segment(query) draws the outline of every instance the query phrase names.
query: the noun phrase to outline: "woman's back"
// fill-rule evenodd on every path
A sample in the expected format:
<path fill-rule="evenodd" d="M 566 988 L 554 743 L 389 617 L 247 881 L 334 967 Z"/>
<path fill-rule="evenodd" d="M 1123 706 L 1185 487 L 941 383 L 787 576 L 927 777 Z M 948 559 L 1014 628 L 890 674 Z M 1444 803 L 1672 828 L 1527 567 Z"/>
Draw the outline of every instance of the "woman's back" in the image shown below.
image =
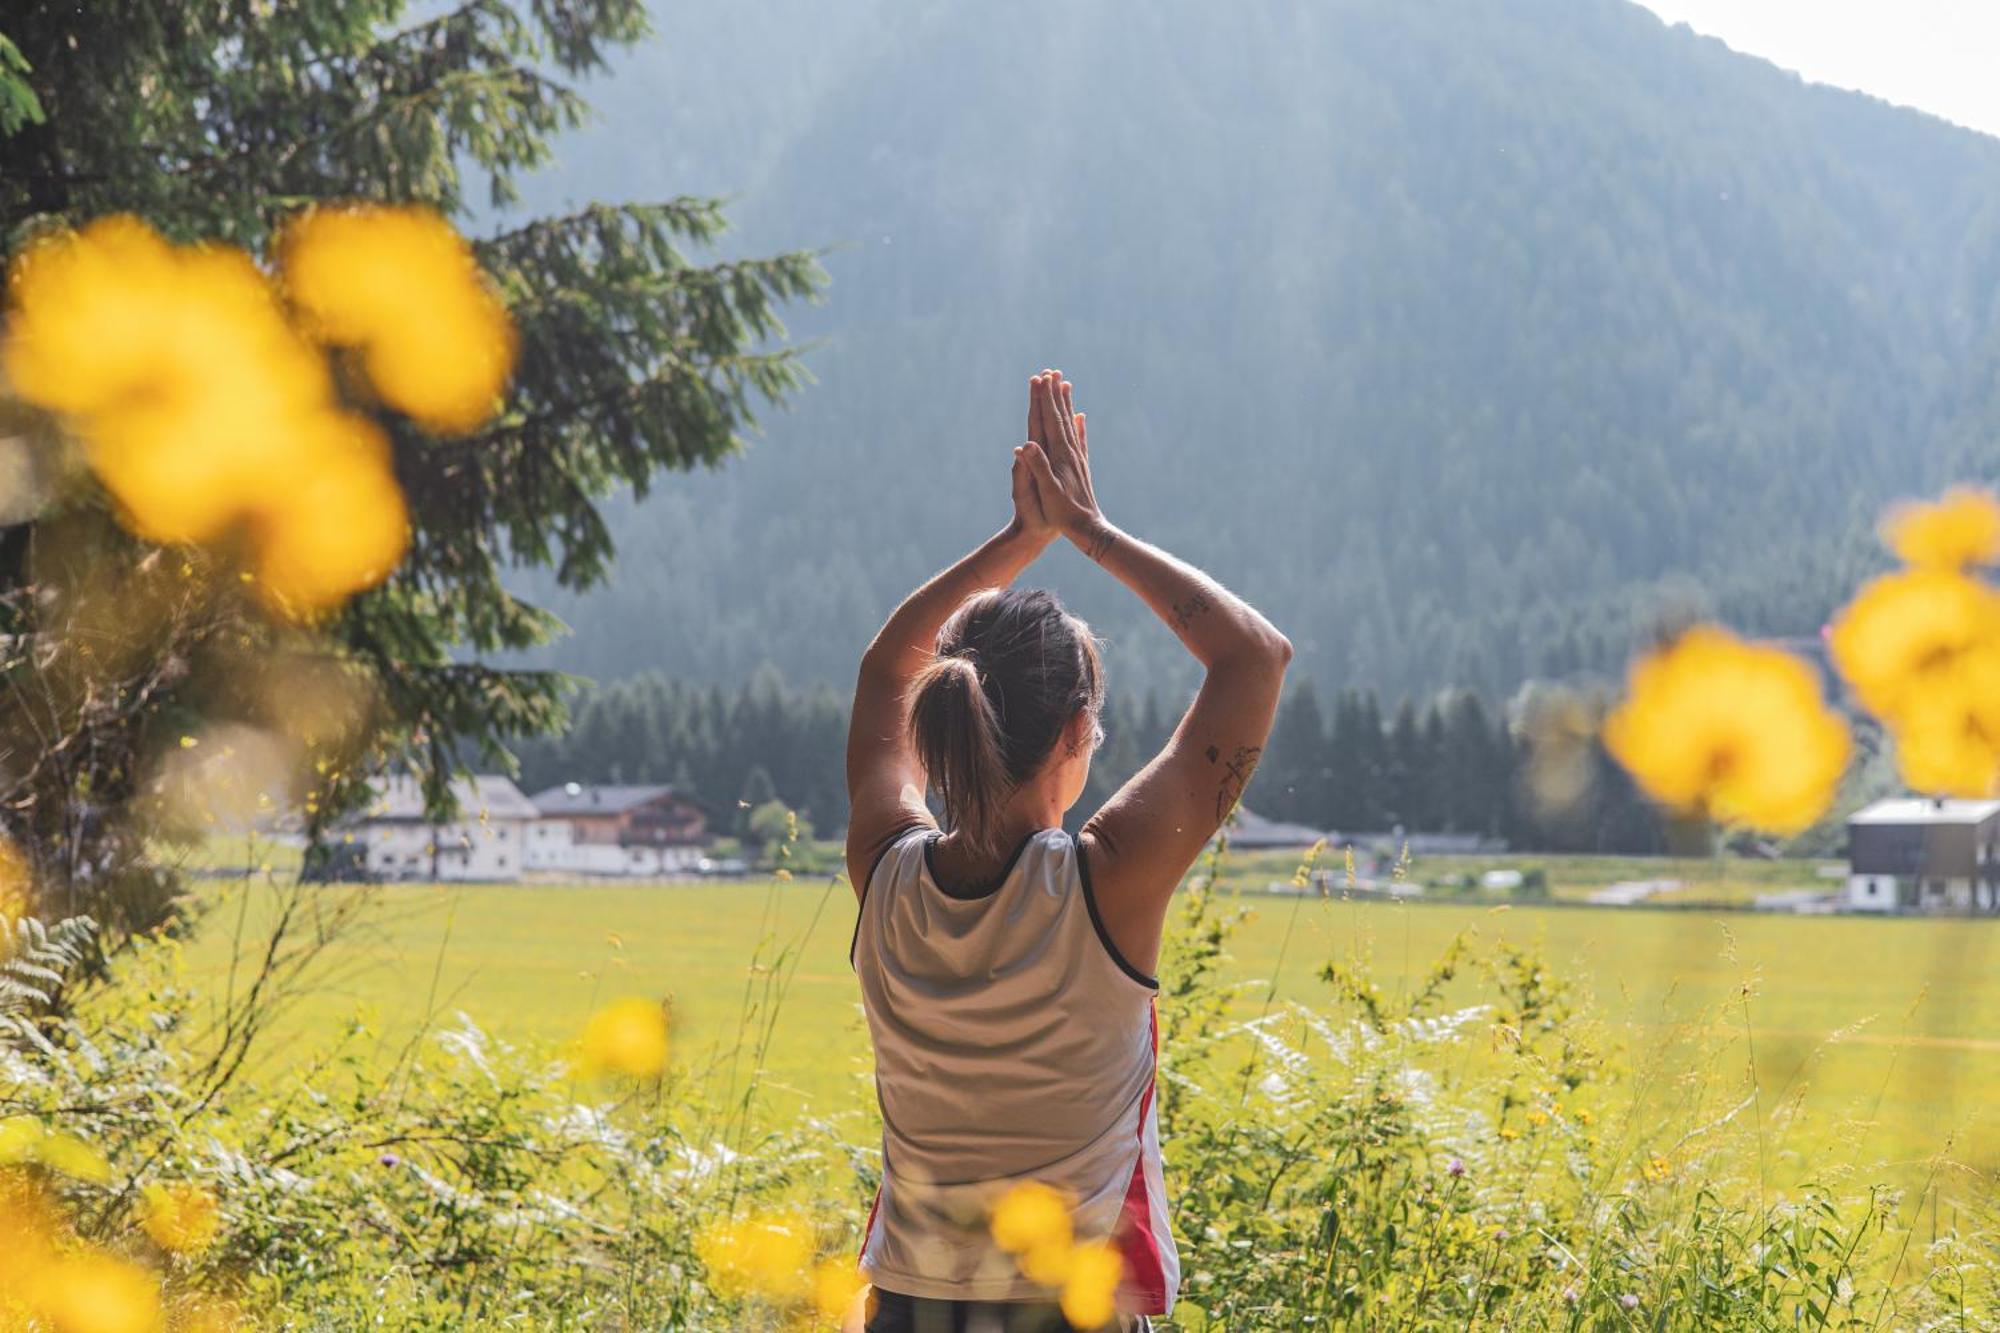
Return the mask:
<path fill-rule="evenodd" d="M 1152 981 L 1119 958 L 1098 922 L 1078 844 L 1059 828 L 1024 838 L 996 882 L 971 890 L 941 885 L 930 863 L 936 831 L 919 827 L 890 844 L 869 879 L 856 929 L 854 959 L 876 1052 L 877 1085 L 884 1122 L 884 1183 L 864 1242 L 863 1263 L 879 1282 L 912 1295 L 997 1300 L 1030 1300 L 1043 1292 L 990 1243 L 987 1214 L 1006 1187 L 1028 1179 L 1055 1187 L 1073 1197 L 1078 1234 L 1115 1238 L 1125 1265 L 1126 1308 L 1162 1309 L 1179 1273 L 1165 1211 L 1153 1100 L 1156 1053 Z"/>
<path fill-rule="evenodd" d="M 1144 1328 L 1147 1315 L 1170 1313 L 1178 1275 L 1162 1182 L 1153 1095 L 1157 1045 L 1150 980 L 1171 892 L 1236 805 L 1271 728 L 1292 646 L 1266 619 L 1207 575 L 1111 525 L 1096 503 L 1085 421 L 1059 371 L 1031 378 L 1028 441 L 1013 452 L 1013 517 L 1006 527 L 907 596 L 862 655 L 849 727 L 847 866 L 861 901 L 854 955 L 875 1048 L 884 1133 L 883 1186 L 867 1228 L 861 1266 L 880 1296 L 871 1333 L 1042 1318 L 1056 1284 L 1067 1326 Z M 1103 664 L 1089 629 L 1048 592 L 1010 585 L 1060 535 L 1140 597 L 1203 666 L 1202 683 L 1166 745 L 1070 838 L 1061 827 L 1087 787 L 1104 699 Z M 988 1241 L 989 1214 L 1009 1186 L 1031 1180 L 1069 1195 L 1074 1235 L 1114 1243 L 1123 1279 L 1115 1303 L 1104 1299 L 1111 1259 L 1101 1248 L 1051 1244 L 1060 1253 L 1003 1255 Z M 946 892 L 961 865 L 981 880 L 984 892 Z M 926 805 L 934 792 L 947 832 Z"/>

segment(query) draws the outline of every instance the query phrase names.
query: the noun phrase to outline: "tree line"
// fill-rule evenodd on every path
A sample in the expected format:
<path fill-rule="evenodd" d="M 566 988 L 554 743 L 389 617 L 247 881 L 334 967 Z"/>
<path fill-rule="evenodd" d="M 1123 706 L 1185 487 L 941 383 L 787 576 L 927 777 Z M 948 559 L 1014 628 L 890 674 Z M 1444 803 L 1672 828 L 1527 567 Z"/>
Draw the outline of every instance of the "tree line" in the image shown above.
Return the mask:
<path fill-rule="evenodd" d="M 1329 707 L 1310 678 L 1288 692 L 1244 804 L 1263 816 L 1342 833 L 1408 831 L 1464 833 L 1504 839 L 1514 848 L 1649 854 L 1664 849 L 1661 819 L 1601 750 L 1589 745 L 1579 759 L 1586 769 L 1580 796 L 1557 812 L 1538 806 L 1528 778 L 1537 742 L 1517 707 L 1498 707 L 1471 690 L 1450 690 L 1423 700 L 1404 698 L 1386 711 L 1377 692 L 1360 686 L 1337 691 Z M 827 836 L 844 827 L 847 816 L 843 762 L 848 705 L 830 686 L 795 687 L 767 664 L 734 689 L 650 674 L 591 688 L 575 702 L 567 731 L 517 744 L 522 784 L 531 792 L 562 782 L 673 784 L 708 806 L 719 832 L 741 833 L 746 813 L 774 799 L 796 809 Z M 1086 818 L 1165 743 L 1181 712 L 1158 692 L 1123 692 L 1108 699 L 1103 719 L 1106 738 L 1072 819 Z"/>

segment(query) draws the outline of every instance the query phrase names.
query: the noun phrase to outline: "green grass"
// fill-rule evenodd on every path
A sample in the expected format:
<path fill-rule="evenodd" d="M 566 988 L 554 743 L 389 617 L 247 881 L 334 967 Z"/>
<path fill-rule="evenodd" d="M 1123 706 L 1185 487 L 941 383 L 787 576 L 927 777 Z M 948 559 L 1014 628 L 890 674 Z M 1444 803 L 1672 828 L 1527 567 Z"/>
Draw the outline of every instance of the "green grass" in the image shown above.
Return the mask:
<path fill-rule="evenodd" d="M 1700 1111 L 1690 1099 L 1708 1099 L 1717 1114 L 1749 1091 L 1753 1049 L 1758 1107 L 1771 1117 L 1771 1173 L 1794 1178 L 1847 1162 L 1918 1167 L 1939 1152 L 1984 1167 L 2000 1158 L 1988 1107 L 2000 1106 L 2000 924 L 1968 921 L 1805 917 L 1463 904 L 1393 905 L 1243 894 L 1254 915 L 1231 946 L 1243 1013 L 1261 1012 L 1269 995 L 1317 1002 L 1328 995 L 1317 974 L 1327 960 L 1367 959 L 1383 991 L 1408 985 L 1459 932 L 1540 947 L 1553 969 L 1591 993 L 1615 1059 L 1632 1071 L 1625 1110 Z M 846 955 L 854 908 L 849 889 L 821 882 L 287 889 L 210 885 L 218 904 L 186 951 L 188 979 L 210 994 L 225 988 L 239 907 L 250 939 L 280 893 L 374 894 L 373 906 L 325 953 L 308 988 L 284 1013 L 262 1059 L 268 1069 L 326 1042 L 357 1017 L 386 1052 L 461 1011 L 506 1042 L 555 1051 L 598 1004 L 620 994 L 672 995 L 680 1060 L 721 1095 L 747 1078 L 745 1011 L 776 982 L 787 986 L 763 1063 L 772 1116 L 861 1112 L 870 1107 L 867 1040 Z M 1250 861 L 1230 875 L 1235 885 L 1286 878 Z M 1479 984 L 1464 976 L 1453 985 L 1470 1002 Z M 853 1115 L 856 1136 L 870 1134 L 866 1114 Z"/>

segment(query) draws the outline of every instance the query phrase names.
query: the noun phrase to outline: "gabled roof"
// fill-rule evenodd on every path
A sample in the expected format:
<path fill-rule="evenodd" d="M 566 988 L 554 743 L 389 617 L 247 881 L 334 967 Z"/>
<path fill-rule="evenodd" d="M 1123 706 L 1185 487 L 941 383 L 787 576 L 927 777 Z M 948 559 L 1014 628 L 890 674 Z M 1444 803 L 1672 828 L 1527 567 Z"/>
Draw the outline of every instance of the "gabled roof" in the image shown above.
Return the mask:
<path fill-rule="evenodd" d="M 662 798 L 679 795 L 675 788 L 667 785 L 595 785 L 569 783 L 553 786 L 535 794 L 531 802 L 542 816 L 621 815 L 650 804 Z"/>
<path fill-rule="evenodd" d="M 477 775 L 453 780 L 450 789 L 457 805 L 457 820 L 475 823 L 483 818 L 536 819 L 537 809 L 508 777 L 497 775 Z M 356 816 L 363 821 L 425 821 L 422 787 L 410 776 L 400 774 L 374 783 L 375 796 Z"/>
<path fill-rule="evenodd" d="M 2000 813 L 2000 800 L 1935 799 L 1919 797 L 1907 797 L 1880 800 L 1854 813 L 1848 820 L 1848 824 L 1883 825 L 1925 825 L 1956 826 L 1977 825 Z"/>

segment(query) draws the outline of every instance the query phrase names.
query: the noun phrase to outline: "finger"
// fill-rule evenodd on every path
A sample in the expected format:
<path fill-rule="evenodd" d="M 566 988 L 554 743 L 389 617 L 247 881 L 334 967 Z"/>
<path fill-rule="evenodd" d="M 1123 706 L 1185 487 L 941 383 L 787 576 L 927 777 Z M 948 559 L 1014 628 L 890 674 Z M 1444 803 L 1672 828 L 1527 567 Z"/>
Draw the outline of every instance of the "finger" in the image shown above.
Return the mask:
<path fill-rule="evenodd" d="M 1043 381 L 1041 374 L 1031 377 L 1029 384 L 1027 436 L 1028 440 L 1039 440 L 1044 439 L 1045 422 L 1041 404 L 1041 388 Z"/>
<path fill-rule="evenodd" d="M 1053 472 L 1048 454 L 1039 442 L 1031 442 L 1024 448 L 1030 471 L 1038 487 L 1039 493 L 1045 501 L 1052 501 L 1063 492 Z"/>
<path fill-rule="evenodd" d="M 1088 454 L 1087 429 L 1085 415 L 1079 412 L 1074 415 L 1074 423 L 1080 452 L 1087 460 Z"/>
<path fill-rule="evenodd" d="M 1080 467 L 1083 455 L 1074 427 L 1071 393 L 1072 386 L 1066 381 L 1059 380 L 1052 386 L 1051 399 L 1051 410 L 1056 418 L 1064 447 L 1073 461 Z"/>
<path fill-rule="evenodd" d="M 1042 408 L 1048 433 L 1039 440 L 1047 452 L 1053 469 L 1072 470 L 1076 467 L 1079 456 L 1066 429 L 1059 403 L 1059 381 L 1053 378 L 1044 380 L 1042 392 Z"/>
<path fill-rule="evenodd" d="M 1037 379 L 1033 391 L 1035 416 L 1037 429 L 1031 433 L 1030 439 L 1048 449 L 1054 449 L 1058 442 L 1059 433 L 1054 427 L 1054 409 L 1050 378 L 1045 375 Z"/>

